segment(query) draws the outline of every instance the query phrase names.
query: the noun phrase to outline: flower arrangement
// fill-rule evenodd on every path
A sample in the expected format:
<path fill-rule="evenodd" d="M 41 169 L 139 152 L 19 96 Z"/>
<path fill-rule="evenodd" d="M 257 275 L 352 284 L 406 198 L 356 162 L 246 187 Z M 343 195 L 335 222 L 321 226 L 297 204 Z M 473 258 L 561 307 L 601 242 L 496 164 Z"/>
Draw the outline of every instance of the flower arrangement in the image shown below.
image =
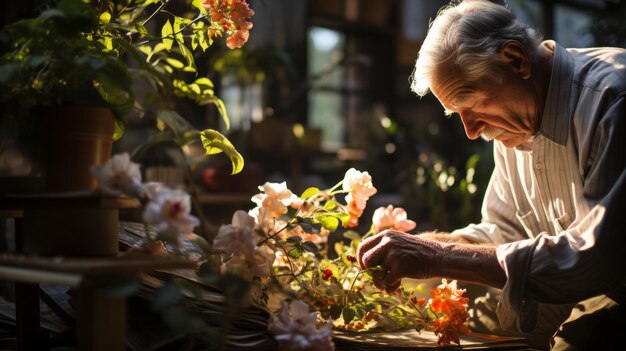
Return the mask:
<path fill-rule="evenodd" d="M 270 318 L 268 330 L 273 333 L 282 350 L 332 350 L 332 328 L 361 332 L 405 329 L 430 330 L 439 336 L 439 344 L 460 343 L 459 337 L 470 332 L 466 326 L 468 301 L 463 295 L 465 291 L 457 288 L 455 281 L 449 283 L 445 280 L 431 292 L 431 297 L 427 299 L 422 287 L 405 285 L 393 294 L 380 291 L 372 284 L 371 273 L 381 267 L 362 270 L 357 264 L 356 250 L 361 240 L 384 229 L 413 230 L 416 224 L 408 219 L 405 210 L 391 206 L 378 208 L 374 213 L 370 230 L 362 236 L 350 229 L 344 232 L 344 239 L 331 246 L 328 242 L 329 234 L 341 227 L 352 228 L 356 227 L 368 200 L 376 191 L 369 173 L 350 169 L 342 180 L 330 189 L 309 188 L 298 197 L 283 183 L 266 183 L 258 188 L 262 191 L 251 199 L 257 206 L 251 210 L 235 212 L 231 224 L 222 225 L 211 244 L 191 232 L 198 221 L 190 214 L 188 197 L 184 193 L 145 183 L 142 191 L 134 190 L 134 194 L 145 194 L 148 201 L 144 211 L 144 220 L 157 228 L 158 239 L 177 244 L 182 236 L 192 240 L 202 252 L 202 259 L 222 275 L 235 276 L 261 287 L 260 294 L 249 294 L 254 303 L 274 312 Z M 103 191 L 109 192 L 112 185 L 119 189 L 135 189 L 139 181 L 136 175 L 136 167 L 127 161 L 127 155 L 115 155 L 109 164 L 94 167 L 94 172 L 99 175 Z M 124 164 L 131 176 L 123 176 L 122 168 L 115 164 Z"/>

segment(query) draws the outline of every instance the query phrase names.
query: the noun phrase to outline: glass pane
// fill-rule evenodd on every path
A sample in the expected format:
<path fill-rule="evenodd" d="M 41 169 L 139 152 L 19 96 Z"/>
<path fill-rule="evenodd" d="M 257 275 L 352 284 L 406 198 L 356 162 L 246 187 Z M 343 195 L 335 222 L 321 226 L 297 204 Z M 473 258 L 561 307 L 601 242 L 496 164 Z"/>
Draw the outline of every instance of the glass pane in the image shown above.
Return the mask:
<path fill-rule="evenodd" d="M 311 27 L 308 31 L 307 39 L 308 53 L 308 77 L 317 77 L 313 82 L 313 86 L 337 87 L 342 87 L 344 71 L 343 66 L 336 64 L 343 58 L 345 43 L 345 35 L 337 31 L 320 27 Z"/>
<path fill-rule="evenodd" d="M 233 73 L 223 77 L 221 81 L 221 92 L 220 96 L 226 107 L 228 114 L 230 125 L 232 129 L 236 129 L 249 130 L 251 121 L 259 122 L 263 119 L 262 108 L 263 104 L 262 93 L 262 83 L 257 83 L 250 85 L 240 85 Z M 220 128 L 226 128 L 222 118 L 219 118 Z"/>
<path fill-rule="evenodd" d="M 578 47 L 580 48 L 593 46 L 593 38 L 589 31 L 591 24 L 592 24 L 590 14 L 587 12 L 574 9 L 570 7 L 559 5 L 555 5 L 555 40 L 561 45 L 565 47 Z"/>
<path fill-rule="evenodd" d="M 336 150 L 344 145 L 345 122 L 343 115 L 343 100 L 340 94 L 332 92 L 316 91 L 309 92 L 309 109 L 308 113 L 309 121 L 309 125 L 313 127 L 320 128 L 322 132 L 321 141 L 321 148 L 324 150 Z"/>

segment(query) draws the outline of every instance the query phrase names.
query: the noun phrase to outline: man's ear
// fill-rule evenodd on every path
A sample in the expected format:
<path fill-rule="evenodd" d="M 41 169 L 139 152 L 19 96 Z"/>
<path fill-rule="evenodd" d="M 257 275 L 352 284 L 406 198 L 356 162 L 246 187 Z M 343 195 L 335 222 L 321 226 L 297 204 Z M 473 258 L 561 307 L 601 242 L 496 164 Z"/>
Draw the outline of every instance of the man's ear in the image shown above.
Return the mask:
<path fill-rule="evenodd" d="M 510 40 L 501 45 L 499 53 L 500 59 L 503 63 L 507 64 L 518 74 L 524 79 L 530 78 L 531 74 L 531 66 L 530 59 L 526 52 L 525 48 L 517 41 Z"/>

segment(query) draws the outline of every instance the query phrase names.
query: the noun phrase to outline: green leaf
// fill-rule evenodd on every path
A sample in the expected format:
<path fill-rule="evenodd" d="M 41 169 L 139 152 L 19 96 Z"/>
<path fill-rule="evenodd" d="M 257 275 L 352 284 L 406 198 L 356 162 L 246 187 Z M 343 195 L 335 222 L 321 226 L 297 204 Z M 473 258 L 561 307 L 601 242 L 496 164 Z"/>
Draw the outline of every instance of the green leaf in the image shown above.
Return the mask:
<path fill-rule="evenodd" d="M 182 26 L 182 21 L 180 17 L 176 16 L 175 15 L 173 27 L 173 31 L 175 34 L 175 38 L 178 43 L 184 43 L 184 38 L 181 30 Z"/>
<path fill-rule="evenodd" d="M 286 239 L 287 242 L 292 244 L 296 244 L 300 242 L 301 242 L 302 238 L 299 236 L 291 236 Z"/>
<path fill-rule="evenodd" d="M 310 187 L 304 191 L 300 197 L 303 199 L 307 199 L 316 194 L 320 192 L 320 191 L 318 188 L 314 187 Z"/>
<path fill-rule="evenodd" d="M 103 12 L 99 17 L 100 20 L 103 24 L 108 25 L 110 21 L 111 17 L 111 14 L 108 12 Z"/>
<path fill-rule="evenodd" d="M 200 86 L 211 88 L 215 87 L 214 86 L 213 82 L 208 78 L 204 77 L 202 77 L 195 80 L 194 83 Z"/>
<path fill-rule="evenodd" d="M 205 96 L 197 102 L 201 105 L 212 104 L 218 109 L 218 110 L 224 121 L 226 129 L 230 129 L 230 124 L 226 108 L 222 100 L 213 95 L 209 95 L 211 96 Z"/>
<path fill-rule="evenodd" d="M 327 201 L 324 205 L 323 207 L 324 209 L 329 211 L 332 210 L 337 207 L 337 204 L 333 201 Z"/>
<path fill-rule="evenodd" d="M 338 256 L 342 255 L 344 251 L 343 249 L 343 245 L 342 243 L 338 241 L 339 242 L 335 242 L 334 245 L 335 252 Z"/>
<path fill-rule="evenodd" d="M 324 216 L 318 218 L 323 227 L 330 231 L 330 232 L 334 232 L 338 227 L 340 222 L 336 217 L 330 216 Z"/>
<path fill-rule="evenodd" d="M 181 53 L 186 60 L 187 62 L 187 66 L 191 67 L 195 70 L 196 69 L 195 62 L 192 52 L 183 44 L 185 43 L 178 42 L 179 50 L 180 48 Z"/>
<path fill-rule="evenodd" d="M 321 224 L 317 223 L 312 223 L 310 219 L 306 218 L 296 217 L 298 223 L 305 232 L 311 234 L 319 234 L 320 230 L 321 230 Z"/>
<path fill-rule="evenodd" d="M 193 6 L 199 9 L 202 14 L 207 14 L 207 10 L 206 9 L 202 4 L 202 0 L 193 0 L 192 3 Z"/>
<path fill-rule="evenodd" d="M 350 218 L 350 215 L 346 213 L 334 213 L 333 215 L 339 219 L 341 221 L 342 225 L 344 225 L 349 222 Z"/>
<path fill-rule="evenodd" d="M 203 51 L 206 51 L 207 48 L 212 45 L 213 41 L 212 38 L 209 37 L 207 32 L 205 30 L 201 30 L 199 39 L 199 44 Z"/>
<path fill-rule="evenodd" d="M 177 69 L 181 69 L 186 66 L 180 61 L 176 59 L 167 57 L 165 60 L 168 64 Z"/>
<path fill-rule="evenodd" d="M 296 246 L 292 249 L 287 252 L 288 256 L 292 258 L 299 258 L 302 254 L 304 251 L 304 250 L 300 245 Z"/>
<path fill-rule="evenodd" d="M 352 309 L 346 306 L 342 310 L 343 319 L 345 324 L 348 324 L 354 319 L 355 315 L 355 311 Z"/>
<path fill-rule="evenodd" d="M 244 168 L 244 160 L 242 156 L 225 136 L 215 130 L 207 129 L 200 133 L 201 139 L 207 155 L 219 153 L 223 151 L 229 158 L 231 162 L 233 170 L 231 174 L 237 174 Z"/>
<path fill-rule="evenodd" d="M 318 253 L 319 251 L 319 249 L 316 244 L 311 241 L 306 241 L 301 243 L 302 248 L 307 251 L 313 253 Z"/>
<path fill-rule="evenodd" d="M 361 237 L 356 231 L 350 230 L 343 233 L 343 237 L 350 240 L 360 240 L 361 238 Z"/>
<path fill-rule="evenodd" d="M 439 318 L 438 317 L 430 308 L 429 308 L 426 309 L 426 310 L 429 317 L 430 318 L 434 320 Z"/>
<path fill-rule="evenodd" d="M 332 305 L 330 308 L 330 314 L 331 318 L 336 320 L 337 319 L 341 316 L 342 312 L 342 306 L 340 305 Z"/>
<path fill-rule="evenodd" d="M 174 41 L 172 37 L 173 31 L 172 25 L 168 19 L 165 24 L 163 26 L 161 30 L 162 42 L 165 47 L 168 51 L 171 50 Z"/>

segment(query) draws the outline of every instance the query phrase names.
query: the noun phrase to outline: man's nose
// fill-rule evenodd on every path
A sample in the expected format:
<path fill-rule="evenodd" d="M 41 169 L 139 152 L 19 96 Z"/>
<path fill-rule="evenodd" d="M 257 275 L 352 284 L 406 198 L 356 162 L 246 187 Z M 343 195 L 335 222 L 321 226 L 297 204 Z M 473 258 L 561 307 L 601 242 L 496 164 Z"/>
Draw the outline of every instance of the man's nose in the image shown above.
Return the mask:
<path fill-rule="evenodd" d="M 465 131 L 467 136 L 470 140 L 474 140 L 479 138 L 481 134 L 482 130 L 484 126 L 484 123 L 478 120 L 475 115 L 470 112 L 465 111 L 460 113 L 462 123 L 463 123 Z"/>

